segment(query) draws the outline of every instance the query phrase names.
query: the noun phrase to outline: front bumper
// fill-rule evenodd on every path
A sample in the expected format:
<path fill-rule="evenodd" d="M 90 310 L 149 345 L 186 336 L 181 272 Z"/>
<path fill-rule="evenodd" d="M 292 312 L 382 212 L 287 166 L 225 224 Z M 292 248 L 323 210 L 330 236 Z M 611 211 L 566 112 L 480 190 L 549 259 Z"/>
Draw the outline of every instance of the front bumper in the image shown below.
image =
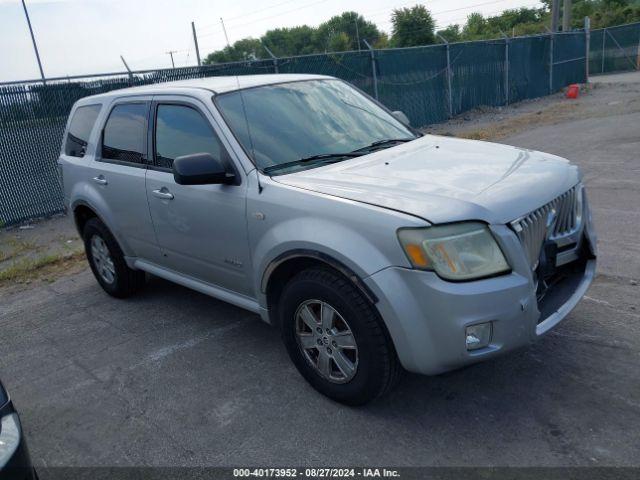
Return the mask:
<path fill-rule="evenodd" d="M 589 224 L 585 229 L 585 256 L 579 268 L 548 299 L 538 302 L 534 277 L 522 252 L 521 244 L 512 230 L 505 226 L 491 227 L 513 269 L 510 274 L 477 281 L 455 283 L 442 280 L 435 273 L 398 267 L 391 267 L 380 271 L 364 280 L 367 285 L 379 299 L 377 306 L 393 340 L 400 360 L 405 369 L 417 373 L 434 375 L 480 361 L 532 343 L 559 323 L 576 305 L 592 283 L 596 270 L 595 247 L 588 248 L 595 236 Z M 465 342 L 465 330 L 467 326 L 491 321 L 492 337 L 489 346 L 476 350 L 467 350 Z"/>

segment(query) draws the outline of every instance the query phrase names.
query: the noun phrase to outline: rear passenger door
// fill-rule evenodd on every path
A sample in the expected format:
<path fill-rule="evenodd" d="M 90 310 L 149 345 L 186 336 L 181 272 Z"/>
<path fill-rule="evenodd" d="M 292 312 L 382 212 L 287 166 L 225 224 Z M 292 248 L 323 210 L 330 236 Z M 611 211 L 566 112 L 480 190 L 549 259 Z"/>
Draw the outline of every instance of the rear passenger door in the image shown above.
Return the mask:
<path fill-rule="evenodd" d="M 151 97 L 134 97 L 117 100 L 110 105 L 106 120 L 103 124 L 95 159 L 90 168 L 89 182 L 95 190 L 100 204 L 96 206 L 107 218 L 109 224 L 117 238 L 128 246 L 133 255 L 153 261 L 158 259 L 159 254 L 147 201 L 145 187 L 145 177 L 148 164 L 147 145 L 147 129 Z"/>
<path fill-rule="evenodd" d="M 152 105 L 152 139 L 154 164 L 147 172 L 147 195 L 152 218 L 162 255 L 162 265 L 180 273 L 234 292 L 250 296 L 253 288 L 247 272 L 250 266 L 246 219 L 246 185 L 229 152 L 228 145 L 216 129 L 215 122 L 205 106 L 198 101 L 187 97 L 156 96 Z M 174 181 L 172 166 L 174 158 L 194 153 L 210 153 L 237 173 L 238 185 L 179 185 Z"/>

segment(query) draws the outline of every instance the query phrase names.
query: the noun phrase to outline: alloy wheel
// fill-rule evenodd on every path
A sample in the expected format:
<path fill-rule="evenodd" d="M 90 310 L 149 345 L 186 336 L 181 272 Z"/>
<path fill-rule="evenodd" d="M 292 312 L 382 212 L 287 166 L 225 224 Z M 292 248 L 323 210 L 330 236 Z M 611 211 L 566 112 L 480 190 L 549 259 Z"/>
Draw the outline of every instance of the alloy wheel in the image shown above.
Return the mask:
<path fill-rule="evenodd" d="M 115 282 L 116 276 L 115 267 L 107 246 L 103 239 L 98 235 L 94 235 L 91 239 L 91 254 L 96 268 L 100 276 L 106 283 L 111 284 Z"/>
<path fill-rule="evenodd" d="M 358 348 L 353 333 L 347 322 L 338 311 L 326 302 L 314 299 L 303 302 L 298 308 L 295 315 L 296 340 L 306 360 L 320 376 L 333 383 L 347 383 L 356 375 L 358 364 Z"/>

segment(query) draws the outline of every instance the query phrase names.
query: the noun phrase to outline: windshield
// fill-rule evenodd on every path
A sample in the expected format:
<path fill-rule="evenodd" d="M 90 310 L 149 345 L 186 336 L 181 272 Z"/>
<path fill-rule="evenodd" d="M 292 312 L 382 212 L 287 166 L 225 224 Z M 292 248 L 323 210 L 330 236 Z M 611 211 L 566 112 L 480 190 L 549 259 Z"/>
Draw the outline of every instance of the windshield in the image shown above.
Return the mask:
<path fill-rule="evenodd" d="M 312 157 L 353 152 L 370 146 L 375 142 L 387 140 L 406 140 L 415 138 L 414 134 L 386 111 L 344 82 L 337 80 L 313 80 L 264 86 L 226 93 L 215 97 L 215 102 L 239 141 L 257 166 L 261 169 L 274 170 L 274 165 L 287 164 Z M 309 162 L 298 164 L 293 168 L 309 168 L 323 163 Z M 291 169 L 282 169 L 279 173 L 290 173 Z M 391 142 L 383 146 L 393 146 Z"/>

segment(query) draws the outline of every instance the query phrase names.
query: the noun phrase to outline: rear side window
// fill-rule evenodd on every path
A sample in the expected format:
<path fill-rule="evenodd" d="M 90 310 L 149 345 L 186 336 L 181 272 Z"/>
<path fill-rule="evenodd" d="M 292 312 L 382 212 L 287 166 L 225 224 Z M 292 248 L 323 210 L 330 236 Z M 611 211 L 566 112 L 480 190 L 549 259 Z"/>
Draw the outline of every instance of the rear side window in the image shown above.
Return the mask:
<path fill-rule="evenodd" d="M 147 104 L 142 103 L 118 104 L 113 108 L 105 125 L 103 134 L 102 155 L 103 159 L 139 164 L 144 163 L 146 144 Z"/>
<path fill-rule="evenodd" d="M 171 168 L 174 159 L 180 156 L 197 153 L 209 153 L 222 162 L 227 162 L 226 151 L 208 121 L 195 109 L 184 105 L 166 104 L 159 104 L 157 108 L 155 140 L 156 152 L 156 164 L 160 167 Z"/>
<path fill-rule="evenodd" d="M 71 120 L 65 143 L 65 154 L 69 156 L 80 157 L 84 156 L 90 135 L 102 105 L 88 105 L 79 107 L 76 109 Z"/>

